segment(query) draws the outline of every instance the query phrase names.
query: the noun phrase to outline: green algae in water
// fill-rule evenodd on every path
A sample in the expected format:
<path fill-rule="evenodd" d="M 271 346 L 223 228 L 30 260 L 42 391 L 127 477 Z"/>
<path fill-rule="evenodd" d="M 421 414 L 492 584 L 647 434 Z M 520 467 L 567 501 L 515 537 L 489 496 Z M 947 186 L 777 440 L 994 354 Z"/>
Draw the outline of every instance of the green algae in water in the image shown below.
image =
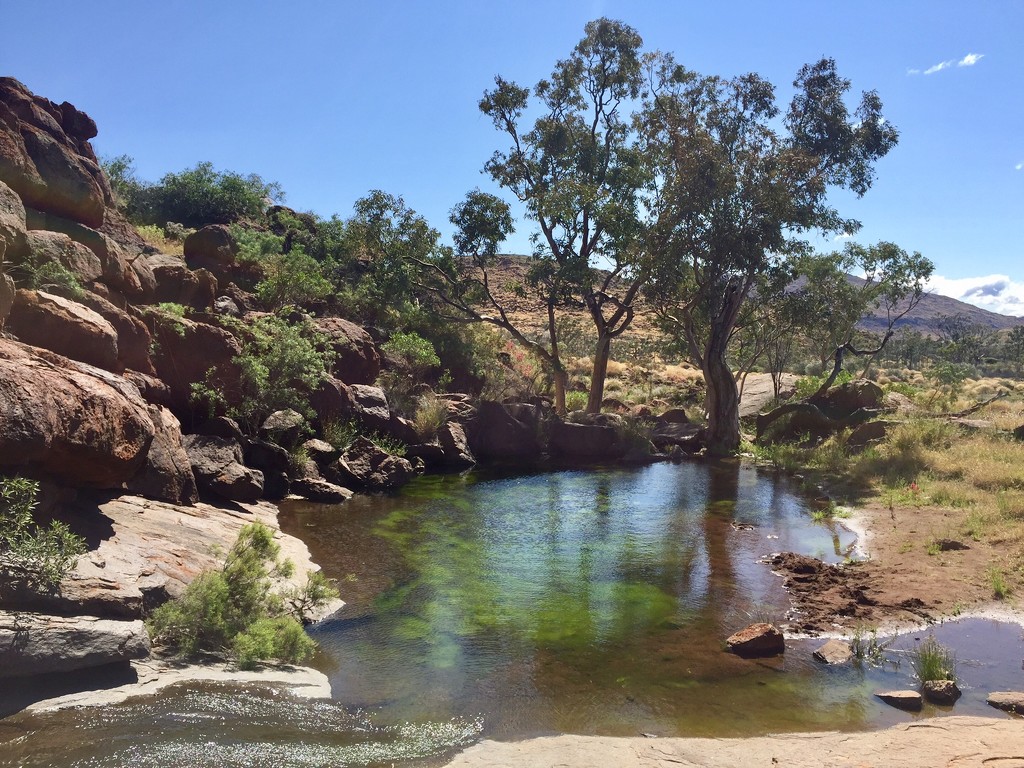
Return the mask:
<path fill-rule="evenodd" d="M 833 549 L 833 530 L 813 524 L 802 500 L 780 480 L 733 462 L 720 465 L 671 465 L 495 478 L 423 478 L 396 496 L 354 499 L 338 509 L 333 519 L 301 517 L 316 529 L 309 546 L 328 572 L 375 573 L 376 588 L 344 595 L 350 602 L 337 621 L 314 630 L 328 657 L 336 694 L 356 706 L 377 708 L 388 722 L 483 715 L 489 734 L 517 736 L 562 730 L 613 733 L 707 731 L 709 722 L 703 695 L 741 711 L 746 701 L 775 696 L 765 712 L 781 707 L 807 708 L 798 682 L 789 687 L 750 680 L 751 664 L 722 653 L 722 639 L 749 622 L 750 613 L 765 606 L 781 618 L 789 604 L 779 582 L 759 559 L 777 550 L 813 551 Z M 772 716 L 736 717 L 740 730 L 772 729 Z M 372 556 L 344 551 L 354 528 Z"/>

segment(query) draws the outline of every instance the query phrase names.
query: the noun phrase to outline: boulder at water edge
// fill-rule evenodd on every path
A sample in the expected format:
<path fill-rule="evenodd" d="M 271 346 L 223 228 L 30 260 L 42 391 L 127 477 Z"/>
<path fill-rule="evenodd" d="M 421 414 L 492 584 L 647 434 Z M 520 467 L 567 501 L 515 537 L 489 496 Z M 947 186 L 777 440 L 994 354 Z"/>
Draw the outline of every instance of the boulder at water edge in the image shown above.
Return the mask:
<path fill-rule="evenodd" d="M 785 652 L 784 634 L 772 624 L 764 623 L 755 623 L 729 637 L 726 641 L 726 646 L 729 651 L 744 658 L 758 658 L 774 656 Z"/>

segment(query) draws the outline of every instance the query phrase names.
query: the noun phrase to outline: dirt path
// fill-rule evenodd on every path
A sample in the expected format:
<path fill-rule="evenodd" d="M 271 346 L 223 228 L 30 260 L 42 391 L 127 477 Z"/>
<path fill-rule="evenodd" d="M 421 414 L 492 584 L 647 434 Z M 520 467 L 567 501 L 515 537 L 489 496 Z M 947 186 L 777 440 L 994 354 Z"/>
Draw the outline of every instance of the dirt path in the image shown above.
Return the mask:
<path fill-rule="evenodd" d="M 447 768 L 636 768 L 675 768 L 690 766 L 704 768 L 825 768 L 954 768 L 1024 768 L 1024 722 L 1018 719 L 996 719 L 965 717 L 947 717 L 902 724 L 883 731 L 856 733 L 795 734 L 743 739 L 661 739 L 561 736 L 506 743 L 487 741 L 472 746 L 449 763 Z"/>

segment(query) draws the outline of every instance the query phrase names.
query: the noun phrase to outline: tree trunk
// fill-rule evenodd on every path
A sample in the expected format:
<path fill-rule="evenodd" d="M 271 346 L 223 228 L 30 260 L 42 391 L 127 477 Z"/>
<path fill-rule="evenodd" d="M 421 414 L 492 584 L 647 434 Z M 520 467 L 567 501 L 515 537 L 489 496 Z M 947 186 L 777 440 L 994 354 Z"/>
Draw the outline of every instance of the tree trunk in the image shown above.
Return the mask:
<path fill-rule="evenodd" d="M 600 413 L 603 400 L 603 395 L 610 355 L 611 337 L 602 334 L 598 339 L 595 350 L 594 361 L 586 413 L 591 414 Z"/>
<path fill-rule="evenodd" d="M 707 355 L 703 371 L 707 389 L 706 403 L 708 415 L 707 442 L 707 454 L 714 456 L 726 456 L 735 454 L 739 447 L 739 396 L 736 381 L 723 356 Z"/>
<path fill-rule="evenodd" d="M 567 371 L 557 368 L 552 371 L 554 395 L 554 405 L 556 414 L 562 417 L 566 416 L 566 392 L 568 381 L 568 376 Z"/>

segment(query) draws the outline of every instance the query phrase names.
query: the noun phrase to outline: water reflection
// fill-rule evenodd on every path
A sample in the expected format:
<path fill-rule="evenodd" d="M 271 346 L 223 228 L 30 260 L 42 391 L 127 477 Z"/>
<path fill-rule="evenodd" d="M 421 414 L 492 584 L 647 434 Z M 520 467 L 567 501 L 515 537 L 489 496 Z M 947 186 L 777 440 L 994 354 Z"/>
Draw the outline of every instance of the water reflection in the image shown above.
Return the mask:
<path fill-rule="evenodd" d="M 721 639 L 759 615 L 783 615 L 789 600 L 760 558 L 781 548 L 820 554 L 833 551 L 833 532 L 812 522 L 800 498 L 780 479 L 731 461 L 708 465 L 696 464 L 496 478 L 423 478 L 397 497 L 363 497 L 333 511 L 300 506 L 289 508 L 292 522 L 314 532 L 311 550 L 332 576 L 361 572 L 344 548 L 352 527 L 373 530 L 381 556 L 367 566 L 378 589 L 346 590 L 350 614 L 367 618 L 356 626 L 342 619 L 315 632 L 331 664 L 335 694 L 355 705 L 379 707 L 394 720 L 484 715 L 487 731 L 500 736 L 563 730 L 610 733 L 719 731 L 724 706 L 743 710 L 753 700 L 765 700 L 765 712 L 733 719 L 742 733 L 774 728 L 778 703 L 808 710 L 803 682 L 778 674 L 793 667 L 782 660 L 751 665 L 721 652 Z"/>

